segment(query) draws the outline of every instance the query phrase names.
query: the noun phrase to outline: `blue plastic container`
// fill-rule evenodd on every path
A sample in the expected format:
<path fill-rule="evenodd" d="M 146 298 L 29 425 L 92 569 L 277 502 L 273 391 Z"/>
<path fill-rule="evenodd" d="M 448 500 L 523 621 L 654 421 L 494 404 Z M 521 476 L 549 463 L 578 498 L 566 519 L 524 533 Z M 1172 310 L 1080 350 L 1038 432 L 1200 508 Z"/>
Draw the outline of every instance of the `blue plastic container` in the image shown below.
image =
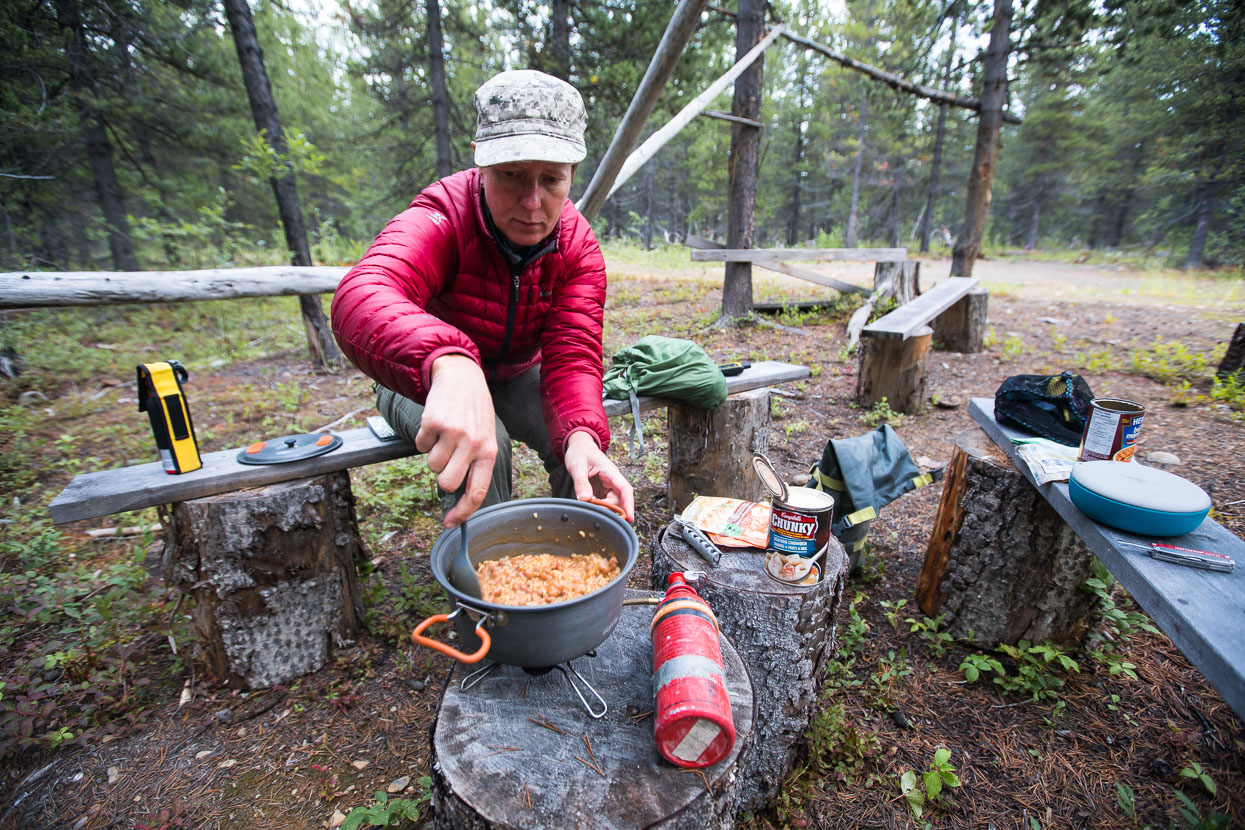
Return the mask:
<path fill-rule="evenodd" d="M 1180 536 L 1195 530 L 1208 515 L 1211 505 L 1210 497 L 1200 487 L 1177 475 L 1133 462 L 1105 461 L 1075 463 L 1069 482 L 1069 495 L 1074 505 L 1090 518 L 1104 525 L 1137 534 L 1164 537 Z"/>

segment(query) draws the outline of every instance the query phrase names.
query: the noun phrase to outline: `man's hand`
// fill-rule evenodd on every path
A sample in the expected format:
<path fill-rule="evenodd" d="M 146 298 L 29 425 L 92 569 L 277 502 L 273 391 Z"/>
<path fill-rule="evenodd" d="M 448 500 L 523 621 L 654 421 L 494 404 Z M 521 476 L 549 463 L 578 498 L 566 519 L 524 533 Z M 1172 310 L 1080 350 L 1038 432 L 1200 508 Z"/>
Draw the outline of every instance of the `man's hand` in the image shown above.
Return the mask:
<path fill-rule="evenodd" d="M 455 492 L 466 481 L 465 492 L 453 509 L 445 516 L 445 527 L 454 527 L 466 520 L 480 505 L 486 497 L 497 452 L 495 417 L 492 399 L 482 369 L 466 355 L 452 354 L 436 358 L 431 371 L 431 386 L 425 402 L 420 429 L 416 437 L 416 448 L 425 454 L 428 466 L 436 475 L 437 484 L 445 492 Z"/>
<path fill-rule="evenodd" d="M 598 446 L 595 437 L 587 431 L 575 431 L 569 437 L 565 445 L 564 462 L 574 484 L 576 499 L 583 500 L 594 497 L 593 479 L 599 487 L 599 494 L 604 500 L 617 505 L 624 510 L 628 521 L 634 521 L 634 490 L 617 467 Z"/>

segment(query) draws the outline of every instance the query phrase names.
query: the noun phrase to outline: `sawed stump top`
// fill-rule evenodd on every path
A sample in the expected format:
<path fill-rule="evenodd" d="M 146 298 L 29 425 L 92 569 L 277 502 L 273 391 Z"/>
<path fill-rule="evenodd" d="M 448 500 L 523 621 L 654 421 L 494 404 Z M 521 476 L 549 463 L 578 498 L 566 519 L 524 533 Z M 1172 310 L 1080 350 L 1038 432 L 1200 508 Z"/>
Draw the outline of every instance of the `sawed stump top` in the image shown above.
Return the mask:
<path fill-rule="evenodd" d="M 737 739 L 731 754 L 702 774 L 677 768 L 659 756 L 653 737 L 652 649 L 648 630 L 654 606 L 624 606 L 616 631 L 596 649 L 596 657 L 578 657 L 570 663 L 605 699 L 609 711 L 598 721 L 589 716 L 560 670 L 533 677 L 517 667 L 502 665 L 476 685 L 464 691 L 459 684 L 475 667 L 456 665 L 448 681 L 433 733 L 433 755 L 441 776 L 456 798 L 487 827 L 600 828 L 644 827 L 670 821 L 683 811 L 702 812 L 705 798 L 731 798 L 740 751 L 750 743 L 754 717 L 753 690 L 749 676 L 733 644 L 723 635 L 720 642 Z M 628 590 L 627 597 L 656 595 Z M 543 720 L 558 728 L 560 733 L 535 722 Z M 586 764 L 595 760 L 603 775 Z M 586 692 L 589 702 L 599 709 L 599 703 Z"/>

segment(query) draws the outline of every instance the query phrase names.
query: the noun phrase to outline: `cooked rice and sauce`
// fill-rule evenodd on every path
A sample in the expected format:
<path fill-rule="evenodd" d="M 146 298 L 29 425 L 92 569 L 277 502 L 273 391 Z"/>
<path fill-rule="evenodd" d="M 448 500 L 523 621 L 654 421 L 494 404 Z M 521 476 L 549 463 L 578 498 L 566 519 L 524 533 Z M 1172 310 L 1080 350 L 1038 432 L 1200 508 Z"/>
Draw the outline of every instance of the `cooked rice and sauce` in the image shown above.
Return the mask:
<path fill-rule="evenodd" d="M 620 575 L 621 571 L 616 557 L 597 554 L 577 554 L 562 556 L 549 553 L 515 555 L 479 562 L 476 569 L 483 599 L 488 602 L 511 606 L 543 605 L 566 601 L 592 592 L 610 583 Z"/>

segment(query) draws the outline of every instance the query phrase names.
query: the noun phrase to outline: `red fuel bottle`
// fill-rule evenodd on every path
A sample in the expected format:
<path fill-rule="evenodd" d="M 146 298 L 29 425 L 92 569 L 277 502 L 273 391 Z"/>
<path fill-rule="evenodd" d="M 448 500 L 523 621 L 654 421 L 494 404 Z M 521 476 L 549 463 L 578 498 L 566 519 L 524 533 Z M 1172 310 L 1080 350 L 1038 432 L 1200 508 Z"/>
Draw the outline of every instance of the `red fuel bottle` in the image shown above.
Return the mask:
<path fill-rule="evenodd" d="M 653 685 L 656 699 L 654 732 L 657 748 L 662 756 L 677 766 L 692 768 L 706 767 L 719 761 L 731 751 L 736 737 L 722 662 L 717 621 L 710 607 L 687 582 L 682 572 L 669 575 L 667 592 L 655 612 L 650 628 L 653 651 Z"/>

